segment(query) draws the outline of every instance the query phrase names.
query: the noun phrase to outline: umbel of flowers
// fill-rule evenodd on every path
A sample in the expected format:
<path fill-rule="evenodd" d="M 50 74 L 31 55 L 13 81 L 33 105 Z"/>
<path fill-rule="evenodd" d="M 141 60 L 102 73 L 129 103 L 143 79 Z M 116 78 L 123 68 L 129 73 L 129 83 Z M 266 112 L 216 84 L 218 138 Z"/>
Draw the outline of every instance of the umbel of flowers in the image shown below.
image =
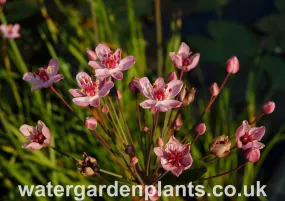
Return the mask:
<path fill-rule="evenodd" d="M 79 119 L 102 144 L 112 157 L 130 176 L 125 178 L 118 173 L 114 173 L 100 168 L 100 162 L 93 157 L 89 156 L 84 152 L 82 160 L 76 159 L 52 146 L 50 142 L 51 133 L 46 125 L 40 120 L 35 127 L 23 124 L 19 129 L 27 139 L 27 143 L 22 146 L 27 149 L 36 150 L 47 147 L 74 160 L 83 176 L 90 176 L 99 175 L 103 177 L 107 174 L 125 181 L 135 182 L 143 186 L 152 184 L 156 185 L 158 181 L 171 174 L 178 179 L 196 163 L 191 154 L 191 146 L 196 143 L 201 135 L 207 134 L 206 125 L 203 121 L 204 114 L 208 112 L 230 77 L 238 72 L 240 68 L 238 58 L 232 57 L 226 63 L 226 75 L 221 84 L 214 83 L 209 86 L 210 97 L 208 103 L 203 112 L 187 133 L 173 135 L 172 129 L 178 131 L 183 124 L 180 111 L 191 104 L 195 97 L 195 88 L 189 89 L 183 80 L 183 75 L 197 67 L 200 57 L 200 53 L 192 54 L 188 45 L 182 41 L 177 53 L 172 52 L 168 55 L 180 74 L 179 78 L 174 71 L 168 75 L 167 81 L 162 77 L 157 78 L 153 83 L 146 77 L 139 78 L 135 77 L 129 84 L 129 89 L 134 95 L 136 102 L 136 115 L 139 130 L 144 140 L 136 139 L 129 128 L 121 101 L 124 93 L 116 89 L 116 83 L 124 78 L 123 73 L 131 67 L 135 68 L 136 59 L 132 56 L 121 57 L 122 49 L 117 49 L 114 53 L 107 45 L 99 44 L 94 51 L 87 48 L 87 55 L 89 59 L 88 65 L 96 71 L 92 74 L 80 72 L 76 75 L 77 86 L 69 90 L 75 105 L 90 110 L 94 107 L 99 108 L 100 120 L 92 116 L 87 116 L 84 121 L 75 113 L 72 107 L 56 90 L 53 85 L 65 77 L 59 73 L 59 64 L 57 59 L 50 60 L 49 64 L 38 69 L 35 73 L 29 72 L 24 74 L 23 80 L 33 84 L 31 91 L 47 88 L 51 90 Z M 200 162 L 207 162 L 208 157 L 213 156 L 217 159 L 227 157 L 236 147 L 244 153 L 244 162 L 236 168 L 208 178 L 203 178 L 203 174 L 197 181 L 202 181 L 225 175 L 241 168 L 248 162 L 256 163 L 260 157 L 260 150 L 265 147 L 261 142 L 266 130 L 264 126 L 258 127 L 253 126 L 262 117 L 273 112 L 275 108 L 274 102 L 270 101 L 262 106 L 260 115 L 252 122 L 244 120 L 237 129 L 235 135 L 235 146 L 230 136 L 216 136 L 209 146 L 209 154 L 199 159 Z M 157 128 L 159 123 L 165 115 L 159 115 L 170 111 L 170 116 L 166 128 L 160 133 Z M 147 125 L 142 114 L 149 112 L 153 117 L 153 125 Z M 150 200 L 157 200 L 159 196 L 152 196 Z M 105 139 L 106 134 L 110 140 Z M 102 129 L 98 131 L 99 125 Z M 113 101 L 117 102 L 116 107 Z M 119 117 L 123 118 L 121 122 Z M 193 139 L 189 140 L 192 135 Z"/>

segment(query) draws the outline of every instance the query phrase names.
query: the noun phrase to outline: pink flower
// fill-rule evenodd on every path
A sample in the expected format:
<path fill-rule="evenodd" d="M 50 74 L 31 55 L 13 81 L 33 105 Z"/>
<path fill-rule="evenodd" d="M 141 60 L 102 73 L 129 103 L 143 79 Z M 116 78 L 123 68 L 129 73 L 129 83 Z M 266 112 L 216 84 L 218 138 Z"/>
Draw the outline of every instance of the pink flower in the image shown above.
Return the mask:
<path fill-rule="evenodd" d="M 243 121 L 242 125 L 237 129 L 235 134 L 236 142 L 238 148 L 242 148 L 244 150 L 255 147 L 256 145 L 262 138 L 265 133 L 266 130 L 264 126 L 260 127 L 255 127 L 251 128 L 247 121 Z"/>
<path fill-rule="evenodd" d="M 23 147 L 24 148 L 32 150 L 39 150 L 43 147 L 48 147 L 50 144 L 50 131 L 48 127 L 40 120 L 39 120 L 36 127 L 33 127 L 25 124 L 20 127 L 19 129 L 23 134 L 30 142 L 24 144 Z"/>
<path fill-rule="evenodd" d="M 6 0 L 0 0 L 0 5 L 4 5 L 6 2 Z"/>
<path fill-rule="evenodd" d="M 98 121 L 93 117 L 87 117 L 84 122 L 86 127 L 90 130 L 95 130 L 97 127 Z"/>
<path fill-rule="evenodd" d="M 262 149 L 266 146 L 264 144 L 257 142 L 259 143 L 255 143 L 254 145 L 255 146 L 251 148 L 246 150 L 245 154 L 245 158 L 250 162 L 253 163 L 257 162 L 260 158 L 260 149 Z"/>
<path fill-rule="evenodd" d="M 265 103 L 262 105 L 262 111 L 266 114 L 271 114 L 275 109 L 275 103 L 273 101 L 269 101 Z"/>
<path fill-rule="evenodd" d="M 187 72 L 196 67 L 198 63 L 200 58 L 200 54 L 198 53 L 192 55 L 192 52 L 190 52 L 190 48 L 189 47 L 186 43 L 182 42 L 177 53 L 171 52 L 170 51 L 169 55 L 174 65 L 181 70 L 185 72 Z"/>
<path fill-rule="evenodd" d="M 71 89 L 69 90 L 70 94 L 74 97 L 73 100 L 74 103 L 79 106 L 85 107 L 89 105 L 96 107 L 100 106 L 100 98 L 105 96 L 109 94 L 110 90 L 114 85 L 115 84 L 111 81 L 99 80 L 100 79 L 95 80 L 91 78 L 88 74 L 84 72 L 81 72 L 77 74 L 76 78 L 78 85 L 80 89 Z"/>
<path fill-rule="evenodd" d="M 96 54 L 98 57 L 99 61 L 89 61 L 88 65 L 95 69 L 95 73 L 97 78 L 103 79 L 111 76 L 116 79 L 118 80 L 122 80 L 123 79 L 123 75 L 122 71 L 124 71 L 130 68 L 136 61 L 136 59 L 132 56 L 128 56 L 123 59 L 121 59 L 121 49 L 117 49 L 114 53 L 111 51 L 109 47 L 103 44 L 99 44 L 96 48 L 95 50 Z"/>
<path fill-rule="evenodd" d="M 37 69 L 37 74 L 29 72 L 24 74 L 23 76 L 23 80 L 34 84 L 36 85 L 31 88 L 32 91 L 42 88 L 48 88 L 50 87 L 55 83 L 64 78 L 65 77 L 61 74 L 57 74 L 58 72 L 59 67 L 58 60 L 56 59 L 51 59 L 48 65 Z"/>
<path fill-rule="evenodd" d="M 190 144 L 181 144 L 173 135 L 165 146 L 165 148 L 161 147 L 157 147 L 153 149 L 155 153 L 160 159 L 161 164 L 163 168 L 167 171 L 171 171 L 174 175 L 178 177 L 183 171 L 188 169 L 192 166 L 193 160 L 189 152 L 190 152 Z"/>
<path fill-rule="evenodd" d="M 162 78 L 158 78 L 152 86 L 148 78 L 144 77 L 139 80 L 140 88 L 141 86 L 141 93 L 149 99 L 144 101 L 139 105 L 144 108 L 150 108 L 154 114 L 156 111 L 165 112 L 172 108 L 178 108 L 183 104 L 179 101 L 171 99 L 173 98 L 181 91 L 183 84 L 184 83 L 180 80 L 174 80 L 170 82 L 167 84 L 164 83 L 164 79 Z"/>
<path fill-rule="evenodd" d="M 239 70 L 239 60 L 237 59 L 238 58 L 234 56 L 232 57 L 227 61 L 226 65 L 226 69 L 228 73 L 234 74 L 238 72 Z"/>
<path fill-rule="evenodd" d="M 0 24 L 0 29 L 2 33 L 2 36 L 3 38 L 12 39 L 20 38 L 22 36 L 19 33 L 20 29 L 20 25 L 19 24 L 11 25 L 6 25 L 2 24 L 1 26 Z"/>

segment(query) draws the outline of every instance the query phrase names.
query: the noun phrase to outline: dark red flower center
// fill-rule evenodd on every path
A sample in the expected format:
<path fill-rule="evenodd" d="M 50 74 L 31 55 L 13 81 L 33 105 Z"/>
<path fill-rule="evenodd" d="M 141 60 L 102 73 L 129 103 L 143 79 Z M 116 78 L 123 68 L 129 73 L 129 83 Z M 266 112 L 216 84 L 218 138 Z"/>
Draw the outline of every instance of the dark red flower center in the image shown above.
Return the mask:
<path fill-rule="evenodd" d="M 43 144 L 43 143 L 46 139 L 46 138 L 43 134 L 42 132 L 38 131 L 37 135 L 33 137 L 35 138 L 32 139 L 32 142 L 37 142 L 35 143 Z"/>
<path fill-rule="evenodd" d="M 160 101 L 164 100 L 168 97 L 167 90 L 170 94 L 172 92 L 172 88 L 168 88 L 168 87 L 167 83 L 164 87 L 165 88 L 155 89 L 158 87 L 155 85 L 153 86 L 154 90 L 155 90 L 153 96 L 155 100 Z"/>
<path fill-rule="evenodd" d="M 183 156 L 181 152 L 177 152 L 179 153 L 173 153 L 169 154 L 169 159 L 168 161 L 172 166 L 179 167 L 181 166 L 181 161 L 183 158 Z"/>
<path fill-rule="evenodd" d="M 39 68 L 37 69 L 37 73 L 38 74 L 34 74 L 34 77 L 36 77 L 36 75 L 38 75 L 40 79 L 41 80 L 45 82 L 49 80 L 50 78 L 50 74 L 52 69 L 50 68 L 52 67 L 45 66 L 41 68 Z"/>
<path fill-rule="evenodd" d="M 96 94 L 99 90 L 99 83 L 100 85 L 99 81 L 94 80 L 90 78 L 91 79 L 86 78 L 82 78 L 81 80 L 80 78 L 80 84 L 82 85 L 81 92 L 83 92 L 88 96 L 95 96 Z"/>
<path fill-rule="evenodd" d="M 102 64 L 104 64 L 107 68 L 112 69 L 114 69 L 120 62 L 120 56 L 119 56 L 120 54 L 117 55 L 113 54 L 112 50 L 110 53 L 106 54 L 103 55 L 103 59 Z"/>
<path fill-rule="evenodd" d="M 183 58 L 182 65 L 184 66 L 188 66 L 190 64 L 190 60 L 187 58 Z"/>
<path fill-rule="evenodd" d="M 244 146 L 245 145 L 249 142 L 252 142 L 254 140 L 249 134 L 249 132 L 246 132 L 240 139 L 240 140 Z"/>

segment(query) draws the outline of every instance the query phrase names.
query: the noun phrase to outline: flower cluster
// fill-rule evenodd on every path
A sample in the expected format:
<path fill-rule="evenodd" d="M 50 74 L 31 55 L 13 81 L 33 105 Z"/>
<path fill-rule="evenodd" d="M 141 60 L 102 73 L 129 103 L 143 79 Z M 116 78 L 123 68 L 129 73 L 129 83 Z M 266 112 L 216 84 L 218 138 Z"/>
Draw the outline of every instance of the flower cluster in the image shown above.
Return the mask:
<path fill-rule="evenodd" d="M 135 137 L 129 127 L 121 101 L 124 93 L 116 89 L 115 83 L 123 79 L 123 72 L 129 69 L 135 64 L 136 60 L 132 55 L 121 58 L 122 50 L 118 48 L 114 53 L 107 45 L 99 44 L 94 51 L 87 48 L 86 52 L 89 60 L 88 65 L 96 70 L 91 76 L 85 72 L 79 72 L 76 76 L 78 88 L 68 90 L 73 97 L 72 101 L 78 106 L 87 108 L 92 112 L 92 106 L 99 112 L 100 120 L 93 116 L 86 117 L 84 122 L 75 112 L 72 107 L 54 88 L 53 84 L 64 78 L 63 74 L 58 74 L 59 64 L 57 59 L 52 59 L 47 66 L 39 68 L 36 73 L 27 72 L 22 79 L 33 84 L 32 91 L 43 88 L 50 88 L 76 116 L 93 135 L 97 137 L 110 154 L 123 169 L 132 175 L 125 179 L 142 185 L 155 184 L 169 172 L 178 177 L 193 166 L 195 162 L 192 157 L 190 149 L 200 136 L 206 133 L 207 127 L 203 121 L 203 115 L 208 112 L 225 85 L 230 76 L 237 73 L 240 67 L 237 57 L 230 58 L 226 64 L 227 75 L 220 86 L 215 81 L 209 88 L 210 99 L 202 114 L 180 141 L 178 139 L 182 137 L 178 132 L 182 124 L 182 109 L 189 106 L 195 99 L 195 88 L 189 89 L 183 79 L 183 74 L 192 70 L 199 64 L 200 53 L 192 54 L 188 45 L 182 41 L 177 53 L 171 52 L 169 56 L 174 65 L 180 73 L 180 78 L 175 72 L 169 73 L 166 83 L 162 77 L 157 78 L 153 85 L 147 77 L 135 78 L 129 83 L 129 89 L 134 95 L 136 102 L 136 114 L 141 140 L 135 141 Z M 24 147 L 33 150 L 38 150 L 44 147 L 49 147 L 76 161 L 81 173 L 85 176 L 91 176 L 105 174 L 121 178 L 121 176 L 99 168 L 98 161 L 84 152 L 82 160 L 75 159 L 67 154 L 60 151 L 50 145 L 50 132 L 43 122 L 39 121 L 36 127 L 25 125 L 21 126 L 20 130 L 29 141 Z M 275 102 L 269 101 L 262 106 L 262 114 L 253 121 L 249 123 L 245 120 L 235 133 L 236 147 L 244 151 L 246 160 L 250 162 L 257 162 L 260 157 L 260 150 L 265 146 L 260 142 L 265 132 L 265 127 L 252 127 L 263 115 L 272 113 L 275 108 Z M 235 147 L 231 147 L 231 137 L 224 135 L 215 137 L 209 147 L 209 155 L 199 159 L 203 163 L 209 156 L 215 156 L 214 160 L 228 156 Z M 142 115 L 142 109 L 147 109 L 143 114 L 147 113 L 153 117 L 153 125 L 149 126 Z M 168 119 L 164 119 L 164 127 L 159 133 L 157 128 L 162 116 L 166 118 L 167 115 L 160 115 L 162 113 L 170 114 Z M 194 136 L 193 140 L 189 142 L 190 136 Z M 152 156 L 157 156 L 158 160 L 154 160 Z M 157 200 L 157 196 L 151 200 Z M 114 101 L 118 102 L 115 107 Z"/>

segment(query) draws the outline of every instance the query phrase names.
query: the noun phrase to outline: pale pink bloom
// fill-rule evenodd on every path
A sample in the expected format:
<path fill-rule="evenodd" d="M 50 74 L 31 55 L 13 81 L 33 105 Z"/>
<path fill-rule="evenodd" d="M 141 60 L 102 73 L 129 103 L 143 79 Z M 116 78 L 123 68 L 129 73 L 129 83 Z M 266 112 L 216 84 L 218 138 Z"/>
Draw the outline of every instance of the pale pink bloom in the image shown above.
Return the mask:
<path fill-rule="evenodd" d="M 197 125 L 195 129 L 196 133 L 199 135 L 203 135 L 206 131 L 206 124 L 205 123 L 201 123 Z"/>
<path fill-rule="evenodd" d="M 193 160 L 190 153 L 190 144 L 181 144 L 173 135 L 165 146 L 165 148 L 161 147 L 157 147 L 153 149 L 155 153 L 160 159 L 161 164 L 163 168 L 167 171 L 171 171 L 174 175 L 178 177 L 183 171 L 188 169 L 192 166 Z"/>
<path fill-rule="evenodd" d="M 176 72 L 172 72 L 168 74 L 168 82 L 169 82 L 173 80 L 177 80 L 178 78 Z"/>
<path fill-rule="evenodd" d="M 217 96 L 219 94 L 220 90 L 218 84 L 215 82 L 211 84 L 213 85 L 210 86 L 210 92 L 212 96 Z"/>
<path fill-rule="evenodd" d="M 18 24 L 13 25 L 9 24 L 11 25 L 6 25 L 2 24 L 1 26 L 0 24 L 0 28 L 2 35 L 3 38 L 12 39 L 20 38 L 22 36 L 19 33 L 20 29 L 20 25 Z"/>
<path fill-rule="evenodd" d="M 259 143 L 255 143 L 254 146 L 254 147 L 247 149 L 245 153 L 245 157 L 248 161 L 253 163 L 257 162 L 260 158 L 260 149 L 262 149 L 266 146 L 264 144 L 257 142 Z"/>
<path fill-rule="evenodd" d="M 57 59 L 51 59 L 48 65 L 37 69 L 37 74 L 30 72 L 24 74 L 22 79 L 33 84 L 35 84 L 36 85 L 31 88 L 32 91 L 42 88 L 48 88 L 50 87 L 55 83 L 59 81 L 65 77 L 61 74 L 58 74 L 59 65 Z"/>
<path fill-rule="evenodd" d="M 86 121 L 84 122 L 86 127 L 90 130 L 95 130 L 97 127 L 98 122 L 97 121 L 94 117 L 88 117 L 84 120 Z"/>
<path fill-rule="evenodd" d="M 275 109 L 275 103 L 272 101 L 267 101 L 269 102 L 264 103 L 262 107 L 262 111 L 266 114 L 271 114 Z"/>
<path fill-rule="evenodd" d="M 20 127 L 19 129 L 22 133 L 30 142 L 24 144 L 23 147 L 24 148 L 32 150 L 39 150 L 43 147 L 48 147 L 50 144 L 50 131 L 48 127 L 40 120 L 39 120 L 36 127 L 30 126 L 25 124 Z"/>
<path fill-rule="evenodd" d="M 242 148 L 244 150 L 255 147 L 257 142 L 258 143 L 261 140 L 264 135 L 266 130 L 264 126 L 259 127 L 255 127 L 251 128 L 247 121 L 243 121 L 242 125 L 236 130 L 235 136 L 236 140 L 236 144 L 238 148 Z"/>
<path fill-rule="evenodd" d="M 226 69 L 228 73 L 234 74 L 238 72 L 239 70 L 239 60 L 237 59 L 238 58 L 234 56 L 232 57 L 227 61 L 226 65 Z"/>
<path fill-rule="evenodd" d="M 96 61 L 89 61 L 88 65 L 95 69 L 95 74 L 97 78 L 103 79 L 111 76 L 114 78 L 118 80 L 122 80 L 123 79 L 123 75 L 122 71 L 124 71 L 130 68 L 131 66 L 135 64 L 136 60 L 133 56 L 128 56 L 122 59 L 121 58 L 121 54 L 122 50 L 121 49 L 117 49 L 114 53 L 111 51 L 109 47 L 103 44 L 99 44 L 96 48 L 95 50 L 97 57 L 98 55 L 98 60 Z"/>
<path fill-rule="evenodd" d="M 74 103 L 79 106 L 85 107 L 89 105 L 96 107 L 100 106 L 100 98 L 101 98 L 109 94 L 110 90 L 114 85 L 115 84 L 111 81 L 100 80 L 98 79 L 96 80 L 91 78 L 87 73 L 83 72 L 79 72 L 76 77 L 77 83 L 79 87 L 79 89 L 71 89 L 69 90 L 70 94 L 74 97 L 73 100 Z"/>
<path fill-rule="evenodd" d="M 0 0 L 0 5 L 4 5 L 6 2 L 6 0 Z"/>
<path fill-rule="evenodd" d="M 173 52 L 170 52 L 169 55 L 174 65 L 181 70 L 185 72 L 187 72 L 196 67 L 198 63 L 200 58 L 200 54 L 198 53 L 192 55 L 192 52 L 190 52 L 190 48 L 189 47 L 186 43 L 182 42 L 177 53 Z"/>
<path fill-rule="evenodd" d="M 160 77 L 154 82 L 153 87 L 148 79 L 149 78 L 144 77 L 139 80 L 140 88 L 141 86 L 141 93 L 149 99 L 144 101 L 139 105 L 144 108 L 150 108 L 152 111 L 152 113 L 155 113 L 156 111 L 165 112 L 172 108 L 178 108 L 183 104 L 179 101 L 175 100 L 172 99 L 181 91 L 183 84 L 184 83 L 180 80 L 174 80 L 170 82 L 167 84 L 164 83 L 164 79 Z"/>

